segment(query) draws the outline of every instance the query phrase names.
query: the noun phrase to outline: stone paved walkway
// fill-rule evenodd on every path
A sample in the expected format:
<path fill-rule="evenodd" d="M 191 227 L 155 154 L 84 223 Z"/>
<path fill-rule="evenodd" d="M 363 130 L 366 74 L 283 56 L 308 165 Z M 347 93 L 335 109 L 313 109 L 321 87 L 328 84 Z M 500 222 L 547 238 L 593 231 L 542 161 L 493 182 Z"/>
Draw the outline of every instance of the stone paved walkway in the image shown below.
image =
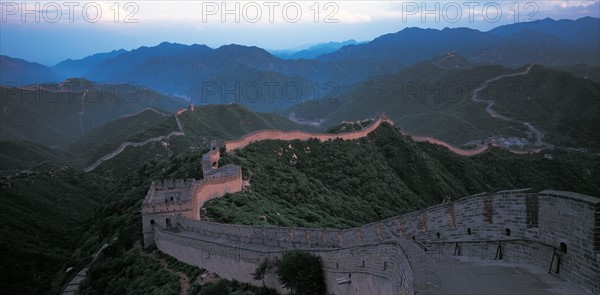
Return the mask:
<path fill-rule="evenodd" d="M 539 295 L 566 294 L 571 295 L 590 294 L 568 282 L 556 275 L 547 273 L 547 269 L 532 265 L 514 264 L 492 261 L 465 262 L 461 261 L 446 261 L 442 262 L 429 262 L 430 269 L 436 280 L 432 280 L 431 284 L 440 284 L 433 287 L 431 292 L 420 292 L 416 294 L 471 294 L 475 295 L 490 294 L 508 294 Z"/>

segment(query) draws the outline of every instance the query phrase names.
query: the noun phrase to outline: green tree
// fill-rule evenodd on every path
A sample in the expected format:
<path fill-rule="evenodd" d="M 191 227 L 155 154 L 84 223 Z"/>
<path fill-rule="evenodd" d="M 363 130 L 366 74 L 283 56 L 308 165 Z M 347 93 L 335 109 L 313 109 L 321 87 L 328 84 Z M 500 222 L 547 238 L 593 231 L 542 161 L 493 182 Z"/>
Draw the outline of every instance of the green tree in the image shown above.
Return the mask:
<path fill-rule="evenodd" d="M 306 252 L 297 251 L 293 251 L 284 254 L 283 257 L 275 262 L 276 270 L 280 283 L 290 290 L 293 295 L 301 295 L 326 294 L 326 286 L 324 277 L 322 261 L 321 258 Z"/>
<path fill-rule="evenodd" d="M 263 286 L 265 286 L 264 279 L 265 275 L 275 266 L 274 262 L 270 261 L 267 257 L 258 267 L 252 275 L 255 280 L 260 280 L 263 282 Z"/>

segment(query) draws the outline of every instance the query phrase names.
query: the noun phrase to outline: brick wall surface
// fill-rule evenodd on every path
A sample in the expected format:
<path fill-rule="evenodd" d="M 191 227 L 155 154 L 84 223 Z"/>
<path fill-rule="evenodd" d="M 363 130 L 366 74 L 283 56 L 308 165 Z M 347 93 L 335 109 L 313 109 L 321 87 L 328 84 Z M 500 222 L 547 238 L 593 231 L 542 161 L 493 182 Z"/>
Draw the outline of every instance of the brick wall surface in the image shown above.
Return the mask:
<path fill-rule="evenodd" d="M 443 204 L 419 211 L 346 230 L 308 228 L 268 227 L 220 224 L 182 218 L 176 219 L 185 232 L 156 235 L 156 240 L 161 250 L 186 262 L 204 267 L 203 262 L 185 260 L 190 251 L 208 251 L 233 265 L 232 259 L 249 263 L 251 268 L 256 266 L 262 259 L 294 249 L 306 250 L 323 258 L 330 291 L 336 294 L 359 294 L 367 291 L 366 286 L 381 294 L 403 293 L 410 294 L 414 293 L 414 280 L 409 255 L 403 245 L 413 238 L 441 255 L 453 255 L 458 242 L 462 254 L 485 259 L 494 259 L 498 254 L 498 245 L 501 240 L 502 258 L 507 261 L 522 263 L 532 263 L 549 268 L 553 252 L 557 252 L 561 258 L 560 276 L 588 290 L 596 292 L 600 290 L 598 218 L 600 199 L 566 192 L 546 191 L 534 194 L 521 190 L 469 196 L 450 204 Z M 207 237 L 207 239 L 235 244 L 238 250 L 233 250 L 220 244 L 206 250 L 206 246 L 185 243 L 194 237 Z M 229 271 L 234 278 L 253 283 L 251 279 L 235 274 L 233 268 Z M 348 274 L 353 274 L 350 283 L 337 283 Z M 559 251 L 562 242 L 567 246 L 567 253 Z M 220 274 L 220 267 L 216 264 L 212 270 Z M 219 253 L 213 251 L 220 247 L 225 247 Z M 554 261 L 553 270 L 557 267 Z"/>

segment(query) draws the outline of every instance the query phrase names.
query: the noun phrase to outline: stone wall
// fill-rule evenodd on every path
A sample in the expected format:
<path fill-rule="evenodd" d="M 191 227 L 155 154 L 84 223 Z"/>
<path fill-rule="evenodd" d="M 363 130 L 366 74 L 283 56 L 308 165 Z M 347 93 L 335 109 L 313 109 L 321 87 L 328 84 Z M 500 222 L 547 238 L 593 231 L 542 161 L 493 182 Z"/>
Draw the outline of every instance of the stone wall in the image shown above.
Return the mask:
<path fill-rule="evenodd" d="M 416 241 L 429 248 L 431 253 L 451 255 L 459 248 L 462 255 L 492 259 L 496 258 L 500 244 L 502 259 L 520 263 L 534 263 L 550 269 L 553 252 L 561 259 L 560 274 L 565 279 L 593 292 L 600 290 L 600 199 L 568 192 L 546 191 L 531 193 L 527 190 L 512 190 L 492 194 L 484 193 L 464 198 L 452 203 L 439 205 L 419 211 L 346 230 L 306 228 L 266 227 L 222 224 L 177 218 L 183 232 L 169 232 L 156 228 L 156 243 L 160 250 L 185 262 L 209 269 L 225 277 L 256 284 L 249 275 L 264 258 L 279 255 L 285 251 L 300 249 L 319 255 L 324 260 L 329 293 L 342 294 L 379 293 L 383 294 L 414 293 L 414 279 L 410 261 L 413 254 L 407 248 Z M 219 258 L 221 263 L 212 265 L 200 260 L 197 251 Z M 562 242 L 567 248 L 566 253 L 560 251 Z M 558 257 L 551 267 L 555 271 Z M 204 248 L 208 244 L 214 248 Z M 240 261 L 246 261 L 238 267 Z"/>
<path fill-rule="evenodd" d="M 338 134 L 330 134 L 314 133 L 299 131 L 264 130 L 260 130 L 246 135 L 239 139 L 225 142 L 225 147 L 227 151 L 239 149 L 244 147 L 251 143 L 263 140 L 304 140 L 315 139 L 323 141 L 338 139 L 347 140 L 352 140 L 364 137 L 377 128 L 381 123 L 385 121 L 391 124 L 393 123 L 384 117 L 378 117 L 377 120 L 367 127 L 357 131 Z"/>
<path fill-rule="evenodd" d="M 600 293 L 600 199 L 575 193 L 546 190 L 539 193 L 537 197 L 539 202 L 538 211 L 538 219 L 539 229 L 534 237 L 543 242 L 554 245 L 559 245 L 563 241 L 567 247 L 567 253 L 562 255 L 562 262 L 560 273 L 562 277 L 596 293 Z"/>
<path fill-rule="evenodd" d="M 175 233 L 156 228 L 156 244 L 159 249 L 181 261 L 218 273 L 223 278 L 232 279 L 260 286 L 263 282 L 255 281 L 251 275 L 265 258 L 273 259 L 292 249 L 306 251 L 322 258 L 328 292 L 336 294 L 413 294 L 412 272 L 407 258 L 398 243 L 389 243 L 367 244 L 352 247 L 334 248 L 308 247 L 308 245 L 299 245 L 295 248 L 287 248 L 266 244 L 254 244 L 218 238 L 220 236 Z M 286 293 L 274 276 L 269 276 L 265 281 L 265 285 Z"/>
<path fill-rule="evenodd" d="M 200 220 L 200 209 L 206 201 L 221 197 L 228 193 L 234 193 L 242 191 L 242 180 L 241 169 L 237 173 L 221 177 L 212 177 L 201 181 L 197 186 L 195 190 L 195 196 L 193 199 L 192 209 L 184 214 L 187 219 Z"/>
<path fill-rule="evenodd" d="M 178 225 L 174 221 L 179 219 L 180 216 L 187 219 L 196 220 L 200 220 L 200 209 L 206 201 L 223 196 L 227 193 L 235 193 L 242 190 L 242 178 L 241 167 L 234 165 L 225 165 L 206 178 L 199 181 L 193 180 L 179 181 L 181 180 L 173 181 L 169 180 L 163 181 L 153 182 L 148 194 L 152 194 L 157 188 L 166 189 L 185 185 L 192 186 L 191 195 L 187 202 L 176 202 L 153 204 L 143 204 L 142 209 L 142 219 L 144 242 L 146 248 L 154 243 L 154 226 L 164 227 L 162 228 Z M 171 222 L 169 226 L 167 223 L 167 217 Z M 217 171 L 227 171 L 227 173 L 221 173 Z M 148 195 L 145 199 L 150 199 Z"/>

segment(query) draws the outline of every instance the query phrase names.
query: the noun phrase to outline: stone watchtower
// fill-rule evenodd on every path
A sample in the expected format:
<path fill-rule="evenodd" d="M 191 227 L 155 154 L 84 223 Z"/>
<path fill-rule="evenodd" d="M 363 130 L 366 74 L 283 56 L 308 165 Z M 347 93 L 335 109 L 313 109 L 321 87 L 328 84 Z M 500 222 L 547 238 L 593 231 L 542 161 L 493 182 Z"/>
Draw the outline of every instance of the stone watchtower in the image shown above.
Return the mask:
<path fill-rule="evenodd" d="M 182 219 L 200 220 L 200 209 L 206 201 L 215 198 L 221 197 L 227 193 L 234 193 L 242 190 L 242 175 L 240 166 L 229 164 L 222 167 L 218 167 L 220 152 L 219 148 L 222 144 L 217 140 L 212 140 L 209 151 L 202 155 L 201 164 L 204 176 L 203 180 L 187 179 L 156 181 L 152 183 L 142 204 L 142 216 L 144 243 L 145 247 L 154 244 L 154 228 L 157 226 L 164 229 L 178 228 Z"/>
<path fill-rule="evenodd" d="M 211 174 L 212 174 L 212 172 L 218 168 L 218 162 L 220 158 L 220 153 L 219 146 L 217 140 L 212 139 L 214 140 L 211 140 L 210 149 L 207 153 L 203 155 L 202 160 L 202 167 L 203 173 L 205 177 Z"/>
<path fill-rule="evenodd" d="M 153 181 L 142 204 L 142 216 L 144 243 L 145 246 L 152 245 L 154 238 L 154 226 L 159 226 L 162 228 L 170 228 L 176 226 L 181 213 L 186 213 L 191 211 L 193 206 L 194 188 L 197 181 L 194 179 L 179 179 L 175 180 Z"/>

